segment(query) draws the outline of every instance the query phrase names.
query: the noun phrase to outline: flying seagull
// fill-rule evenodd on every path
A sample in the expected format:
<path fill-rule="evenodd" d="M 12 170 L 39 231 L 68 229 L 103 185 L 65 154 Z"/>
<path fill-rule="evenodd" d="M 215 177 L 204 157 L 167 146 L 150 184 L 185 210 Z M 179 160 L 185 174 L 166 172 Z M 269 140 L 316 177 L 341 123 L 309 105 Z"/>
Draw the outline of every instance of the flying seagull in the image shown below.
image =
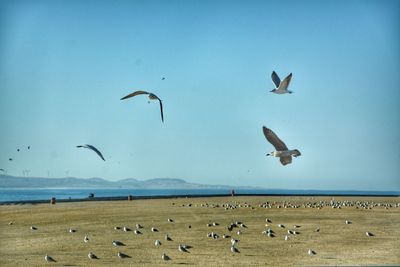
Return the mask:
<path fill-rule="evenodd" d="M 99 150 L 93 146 L 88 144 L 84 144 L 86 145 L 78 145 L 77 148 L 83 148 L 81 147 L 93 150 L 104 162 L 105 160 L 103 156 Z"/>
<path fill-rule="evenodd" d="M 292 73 L 290 73 L 282 82 L 279 77 L 276 73 L 277 72 L 273 71 L 271 77 L 276 89 L 269 91 L 277 94 L 283 94 L 288 93 L 290 94 L 294 92 L 287 90 L 288 87 L 292 77 Z"/>
<path fill-rule="evenodd" d="M 297 157 L 301 155 L 300 151 L 296 149 L 292 150 L 289 150 L 283 141 L 279 139 L 279 137 L 271 130 L 263 126 L 263 131 L 266 138 L 275 148 L 277 150 L 267 154 L 267 156 L 272 156 L 279 157 L 281 162 L 283 166 L 284 165 L 290 164 L 292 161 L 292 156 Z"/>
<path fill-rule="evenodd" d="M 121 98 L 121 100 L 127 99 L 135 96 L 143 94 L 147 94 L 149 99 L 152 100 L 158 100 L 160 105 L 161 116 L 162 122 L 164 122 L 163 115 L 163 109 L 162 100 L 158 97 L 155 94 L 144 91 L 136 91 L 132 93 L 125 96 L 126 97 Z"/>

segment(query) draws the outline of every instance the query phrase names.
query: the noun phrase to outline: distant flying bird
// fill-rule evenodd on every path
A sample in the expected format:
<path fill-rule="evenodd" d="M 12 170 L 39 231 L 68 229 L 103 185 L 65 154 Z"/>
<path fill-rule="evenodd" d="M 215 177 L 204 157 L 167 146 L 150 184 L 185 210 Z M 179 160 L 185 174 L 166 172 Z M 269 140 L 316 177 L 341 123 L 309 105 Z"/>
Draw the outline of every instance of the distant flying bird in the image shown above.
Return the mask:
<path fill-rule="evenodd" d="M 288 93 L 290 94 L 294 92 L 287 90 L 288 87 L 290 83 L 292 77 L 292 73 L 290 73 L 282 82 L 279 77 L 276 73 L 277 72 L 273 71 L 271 77 L 274 84 L 276 88 L 270 91 L 271 92 L 278 94 L 283 94 Z"/>
<path fill-rule="evenodd" d="M 9 161 L 13 161 L 13 159 L 11 158 L 9 158 Z"/>
<path fill-rule="evenodd" d="M 29 151 L 30 147 L 30 146 L 27 147 Z"/>
<path fill-rule="evenodd" d="M 78 145 L 77 148 L 83 148 L 81 147 L 93 150 L 104 162 L 105 160 L 103 156 L 99 150 L 93 146 L 88 144 L 84 144 L 86 145 Z"/>
<path fill-rule="evenodd" d="M 165 80 L 165 76 L 164 78 L 163 76 L 161 80 Z"/>
<path fill-rule="evenodd" d="M 163 109 L 162 100 L 158 97 L 155 94 L 144 91 L 136 91 L 132 93 L 131 93 L 120 99 L 121 100 L 122 100 L 133 97 L 139 95 L 143 94 L 147 94 L 149 99 L 152 100 L 158 100 L 160 105 L 161 116 L 162 122 L 164 122 L 163 115 Z"/>
<path fill-rule="evenodd" d="M 21 150 L 18 148 L 17 151 L 18 152 Z"/>
<path fill-rule="evenodd" d="M 263 126 L 263 131 L 266 138 L 275 148 L 277 150 L 267 154 L 267 156 L 272 156 L 279 157 L 282 164 L 282 165 L 286 165 L 291 163 L 292 161 L 292 156 L 297 157 L 301 155 L 300 151 L 296 149 L 292 150 L 289 150 L 283 141 L 281 141 L 277 135 L 271 130 Z"/>

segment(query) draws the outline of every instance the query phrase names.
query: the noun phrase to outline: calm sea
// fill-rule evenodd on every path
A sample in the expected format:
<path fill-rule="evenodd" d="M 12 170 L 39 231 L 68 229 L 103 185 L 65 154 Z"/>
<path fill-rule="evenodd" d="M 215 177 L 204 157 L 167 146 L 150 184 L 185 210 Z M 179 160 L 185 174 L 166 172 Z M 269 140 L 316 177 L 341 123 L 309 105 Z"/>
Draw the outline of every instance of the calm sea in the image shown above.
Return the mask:
<path fill-rule="evenodd" d="M 51 189 L 47 188 L 43 189 L 26 189 L 17 188 L 13 189 L 0 189 L 0 202 L 11 201 L 44 200 L 48 200 L 53 197 L 57 199 L 83 199 L 88 198 L 89 194 L 93 193 L 95 197 L 118 197 L 131 195 L 136 196 L 159 196 L 182 195 L 225 195 L 230 193 L 230 189 L 77 189 Z M 394 191 L 340 191 L 303 190 L 259 189 L 235 189 L 236 194 L 267 194 L 290 195 L 394 195 L 399 196 L 400 192 Z"/>

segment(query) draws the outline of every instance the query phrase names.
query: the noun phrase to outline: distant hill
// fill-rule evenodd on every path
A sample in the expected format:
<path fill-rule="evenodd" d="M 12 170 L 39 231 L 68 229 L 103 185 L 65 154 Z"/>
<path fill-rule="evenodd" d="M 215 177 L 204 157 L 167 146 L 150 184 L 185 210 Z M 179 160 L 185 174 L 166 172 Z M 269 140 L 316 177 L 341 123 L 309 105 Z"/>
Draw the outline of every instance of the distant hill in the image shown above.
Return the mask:
<path fill-rule="evenodd" d="M 224 185 L 210 185 L 193 183 L 189 183 L 182 179 L 170 178 L 158 178 L 146 180 L 139 180 L 132 178 L 115 181 L 111 181 L 100 178 L 76 178 L 72 177 L 60 178 L 25 177 L 20 177 L 7 175 L 0 175 L 0 188 L 79 188 L 129 188 L 152 189 L 166 189 L 170 188 L 177 189 L 216 188 L 227 189 L 232 188 L 232 186 Z M 252 188 L 250 187 L 242 187 L 245 188 Z"/>

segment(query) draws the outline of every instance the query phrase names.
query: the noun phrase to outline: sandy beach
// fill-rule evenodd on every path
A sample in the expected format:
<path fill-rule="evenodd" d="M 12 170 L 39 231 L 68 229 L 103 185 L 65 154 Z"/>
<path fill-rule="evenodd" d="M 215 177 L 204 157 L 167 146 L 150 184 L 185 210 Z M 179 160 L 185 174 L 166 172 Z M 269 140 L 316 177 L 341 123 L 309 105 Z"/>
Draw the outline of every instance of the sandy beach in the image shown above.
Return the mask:
<path fill-rule="evenodd" d="M 9 205 L 0 206 L 0 231 L 2 240 L 0 244 L 0 266 L 151 266 L 316 266 L 351 265 L 400 265 L 400 210 L 398 197 L 335 197 L 334 202 L 340 204 L 340 208 L 332 208 L 329 204 L 333 197 L 247 197 L 186 198 L 121 201 L 78 202 L 73 203 Z M 239 241 L 236 246 L 240 253 L 232 253 L 230 249 L 232 236 Z M 247 227 L 238 227 L 229 232 L 226 226 L 239 221 Z M 180 252 L 178 248 L 179 244 L 190 245 L 188 252 Z M 275 233 L 275 237 L 269 237 L 261 232 L 269 228 Z M 140 236 L 134 233 L 136 223 L 143 226 Z M 43 259 L 46 254 L 51 256 L 58 262 L 48 263 Z M 113 240 L 120 240 L 126 246 L 116 247 L 111 244 Z M 120 251 L 132 257 L 121 259 L 116 255 Z M 87 255 L 91 251 L 100 259 L 90 260 Z M 164 252 L 172 259 L 166 262 L 161 257 Z M 207 236 L 212 231 L 220 237 L 216 239 Z M 161 246 L 157 247 L 153 244 L 157 239 L 161 241 Z M 123 232 L 122 227 L 129 227 L 132 231 Z M 309 248 L 315 251 L 315 255 L 308 255 Z M 297 231 L 299 234 L 288 234 L 288 230 Z M 167 233 L 173 241 L 163 239 Z M 82 241 L 86 234 L 89 238 L 89 242 Z M 151 232 L 152 227 L 158 228 L 159 232 Z M 367 230 L 375 235 L 370 237 L 366 235 Z M 326 203 L 320 208 L 315 207 L 319 203 Z M 223 233 L 231 237 L 222 239 Z M 38 230 L 31 230 L 30 226 L 35 226 Z M 68 232 L 71 228 L 77 231 L 73 233 Z M 285 241 L 285 235 L 289 235 L 289 240 Z M 368 201 L 367 208 L 361 207 Z M 122 230 L 114 230 L 117 225 Z M 216 226 L 207 226 L 215 222 Z M 169 223 L 168 217 L 174 221 Z M 266 218 L 272 220 L 268 224 Z M 281 223 L 285 228 L 278 227 Z M 346 224 L 346 219 L 352 223 Z"/>

